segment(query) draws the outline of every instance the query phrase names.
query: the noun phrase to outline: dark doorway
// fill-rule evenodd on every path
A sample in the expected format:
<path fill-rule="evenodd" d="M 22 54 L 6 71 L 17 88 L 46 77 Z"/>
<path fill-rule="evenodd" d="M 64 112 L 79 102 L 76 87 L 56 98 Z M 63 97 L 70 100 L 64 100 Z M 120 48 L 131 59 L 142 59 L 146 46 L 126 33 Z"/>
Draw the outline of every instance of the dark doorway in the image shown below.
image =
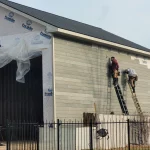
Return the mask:
<path fill-rule="evenodd" d="M 31 60 L 31 67 L 29 72 L 25 77 L 25 83 L 20 83 L 16 81 L 16 72 L 17 66 L 16 61 L 12 61 L 11 63 L 4 67 L 0 69 L 0 125 L 6 125 L 7 121 L 7 120 L 12 121 L 31 122 L 42 123 L 43 121 L 43 105 L 42 76 L 42 57 L 38 57 Z"/>

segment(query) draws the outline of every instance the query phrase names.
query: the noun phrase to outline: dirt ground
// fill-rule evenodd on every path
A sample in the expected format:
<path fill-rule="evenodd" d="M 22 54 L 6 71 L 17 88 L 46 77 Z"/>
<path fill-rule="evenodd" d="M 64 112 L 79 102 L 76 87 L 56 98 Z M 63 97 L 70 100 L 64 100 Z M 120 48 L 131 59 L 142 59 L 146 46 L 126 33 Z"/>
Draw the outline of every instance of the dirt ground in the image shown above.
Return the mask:
<path fill-rule="evenodd" d="M 150 145 L 148 146 L 140 145 L 142 146 L 136 145 L 131 145 L 130 148 L 130 150 L 150 150 Z M 108 150 L 128 150 L 128 147 L 123 147 L 125 148 L 114 148 Z M 95 150 L 107 150 L 105 149 L 92 149 Z M 85 150 L 90 150 L 88 149 L 82 149 Z"/>
<path fill-rule="evenodd" d="M 0 150 L 6 150 L 6 143 L 2 143 L 3 146 L 0 146 Z"/>
<path fill-rule="evenodd" d="M 25 143 L 27 144 L 19 143 L 13 143 L 15 144 L 11 145 L 11 150 L 36 150 L 36 148 L 34 144 L 32 146 L 29 142 L 29 144 Z M 148 146 L 131 145 L 130 148 L 130 150 L 150 150 L 150 145 Z M 125 148 L 120 148 L 108 149 L 111 150 L 128 150 L 128 147 L 123 147 Z M 6 150 L 6 144 L 4 143 L 5 146 L 0 146 L 0 150 Z M 95 150 L 104 150 L 102 149 L 92 149 Z M 81 149 L 84 150 L 90 150 L 88 149 Z"/>
<path fill-rule="evenodd" d="M 6 146 L 0 146 L 0 150 L 6 150 Z"/>
<path fill-rule="evenodd" d="M 16 142 L 12 142 L 11 146 L 10 144 L 10 149 L 13 150 L 37 150 L 36 144 L 33 142 L 24 143 L 20 142 L 14 143 Z M 0 150 L 6 150 L 6 143 L 1 143 L 5 146 L 0 146 Z"/>

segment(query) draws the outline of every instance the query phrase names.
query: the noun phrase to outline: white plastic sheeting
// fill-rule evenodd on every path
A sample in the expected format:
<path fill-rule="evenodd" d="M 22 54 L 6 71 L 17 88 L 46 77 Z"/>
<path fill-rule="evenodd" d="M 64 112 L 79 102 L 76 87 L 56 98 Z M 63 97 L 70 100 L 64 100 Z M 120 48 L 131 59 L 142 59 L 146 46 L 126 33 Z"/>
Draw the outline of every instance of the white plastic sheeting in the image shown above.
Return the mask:
<path fill-rule="evenodd" d="M 42 54 L 42 50 L 44 49 L 48 49 L 50 46 L 50 39 L 48 39 L 39 34 L 41 33 L 39 32 L 31 32 L 33 33 L 29 33 L 17 35 L 12 35 L 8 36 L 0 37 L 0 45 L 1 43 L 0 52 L 0 68 L 4 67 L 6 65 L 12 61 L 12 60 L 16 60 L 17 64 L 16 79 L 18 82 L 25 83 L 25 79 L 24 77 L 30 70 L 30 59 L 40 56 Z"/>

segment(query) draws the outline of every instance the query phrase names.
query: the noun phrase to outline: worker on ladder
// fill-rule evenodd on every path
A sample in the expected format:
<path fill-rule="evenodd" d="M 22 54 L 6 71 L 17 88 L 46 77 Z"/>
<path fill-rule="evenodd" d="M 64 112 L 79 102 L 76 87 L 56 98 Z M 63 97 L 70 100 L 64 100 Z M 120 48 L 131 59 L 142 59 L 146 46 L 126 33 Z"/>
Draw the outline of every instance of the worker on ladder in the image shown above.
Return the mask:
<path fill-rule="evenodd" d="M 111 62 L 112 62 L 110 67 L 113 79 L 113 83 L 115 87 L 116 86 L 118 85 L 118 80 L 119 70 L 118 72 L 119 66 L 118 61 L 114 58 L 116 57 L 111 57 Z"/>
<path fill-rule="evenodd" d="M 138 79 L 138 76 L 135 70 L 131 68 L 129 68 L 125 70 L 125 73 L 127 73 L 129 78 L 129 80 L 128 80 L 132 88 L 134 94 L 135 92 L 135 83 Z"/>

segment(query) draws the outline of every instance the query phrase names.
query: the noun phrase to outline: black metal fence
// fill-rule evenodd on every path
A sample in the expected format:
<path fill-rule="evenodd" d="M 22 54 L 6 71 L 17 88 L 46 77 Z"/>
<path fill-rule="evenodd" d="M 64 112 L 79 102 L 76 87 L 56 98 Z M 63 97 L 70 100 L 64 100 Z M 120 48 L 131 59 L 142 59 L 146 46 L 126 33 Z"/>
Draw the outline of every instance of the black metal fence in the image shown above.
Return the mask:
<path fill-rule="evenodd" d="M 140 150 L 141 149 L 146 150 L 150 149 L 150 138 L 149 133 L 150 123 L 148 119 L 143 121 L 139 119 L 138 120 L 132 119 L 126 121 L 114 121 L 92 122 L 92 119 L 89 123 L 85 123 L 77 121 L 71 122 L 57 120 L 57 123 L 45 123 L 41 126 L 35 123 L 17 123 L 13 122 L 9 123 L 5 129 L 6 139 L 5 138 L 0 142 L 5 144 L 6 141 L 6 146 L 7 150 L 101 150 L 105 149 L 122 150 L 131 150 L 136 149 Z"/>
<path fill-rule="evenodd" d="M 6 130 L 7 139 L 6 140 L 7 150 L 39 150 L 39 128 L 38 124 L 34 123 L 19 123 L 11 122 L 13 123 L 8 123 Z"/>

